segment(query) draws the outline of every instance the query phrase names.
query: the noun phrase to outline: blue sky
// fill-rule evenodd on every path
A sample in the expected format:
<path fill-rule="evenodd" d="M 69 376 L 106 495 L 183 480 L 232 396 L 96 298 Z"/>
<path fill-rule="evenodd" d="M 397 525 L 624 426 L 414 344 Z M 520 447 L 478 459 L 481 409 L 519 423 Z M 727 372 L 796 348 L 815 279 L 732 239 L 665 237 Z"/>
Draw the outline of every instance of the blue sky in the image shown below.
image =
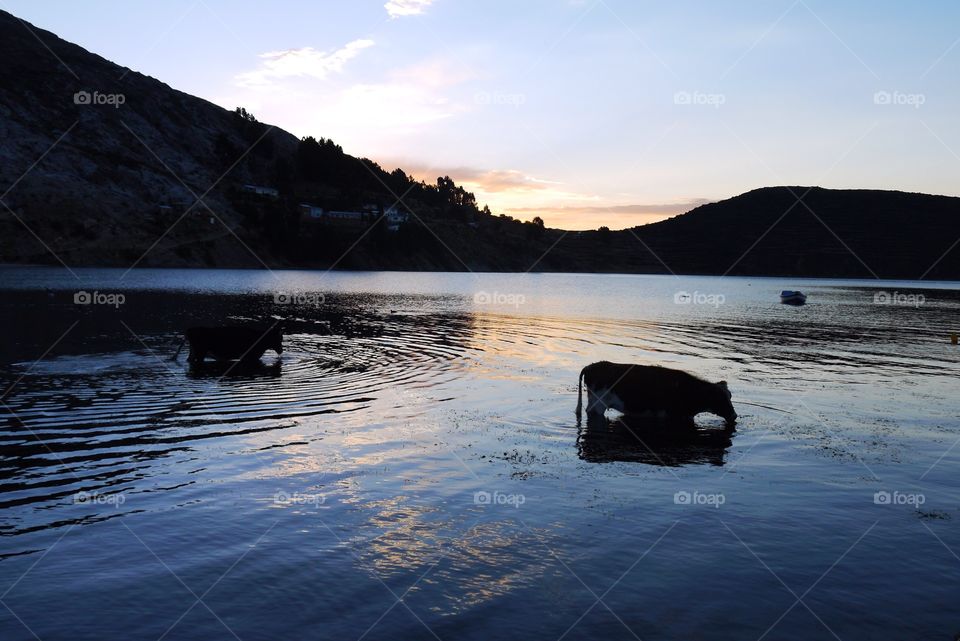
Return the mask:
<path fill-rule="evenodd" d="M 960 3 L 804 0 L 647 2 L 619 0 L 392 0 L 236 2 L 205 0 L 155 3 L 60 0 L 0 0 L 0 7 L 118 63 L 229 108 L 244 105 L 260 119 L 300 135 L 332 137 L 349 153 L 370 157 L 389 169 L 399 165 L 428 181 L 447 173 L 496 211 L 527 219 L 540 214 L 549 225 L 575 229 L 630 226 L 684 211 L 697 202 L 726 198 L 756 187 L 780 184 L 892 189 L 960 195 L 960 82 Z"/>

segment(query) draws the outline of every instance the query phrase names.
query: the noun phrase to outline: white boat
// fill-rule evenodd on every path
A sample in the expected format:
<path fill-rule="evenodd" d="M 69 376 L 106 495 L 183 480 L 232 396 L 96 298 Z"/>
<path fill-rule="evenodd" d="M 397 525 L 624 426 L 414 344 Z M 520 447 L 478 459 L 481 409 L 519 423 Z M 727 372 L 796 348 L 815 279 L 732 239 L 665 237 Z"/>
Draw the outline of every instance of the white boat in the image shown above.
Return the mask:
<path fill-rule="evenodd" d="M 790 290 L 784 290 L 780 292 L 781 303 L 793 305 L 803 305 L 806 301 L 806 295 L 800 291 Z"/>

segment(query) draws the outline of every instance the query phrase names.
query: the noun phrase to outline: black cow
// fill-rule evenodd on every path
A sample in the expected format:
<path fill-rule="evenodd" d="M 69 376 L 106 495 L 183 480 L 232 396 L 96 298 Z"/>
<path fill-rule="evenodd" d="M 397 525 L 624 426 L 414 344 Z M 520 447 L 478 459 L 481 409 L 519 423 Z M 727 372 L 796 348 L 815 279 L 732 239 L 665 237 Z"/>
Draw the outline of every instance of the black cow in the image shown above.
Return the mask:
<path fill-rule="evenodd" d="M 267 350 L 274 350 L 278 355 L 283 353 L 282 341 L 283 337 L 282 329 L 273 325 L 270 329 L 242 327 L 195 327 L 187 329 L 185 333 L 185 340 L 190 342 L 189 362 L 193 364 L 202 363 L 208 354 L 219 360 L 237 360 L 248 363 L 258 361 Z M 183 346 L 182 341 L 172 360 L 176 360 Z"/>
<path fill-rule="evenodd" d="M 627 414 L 639 415 L 648 414 L 674 421 L 691 421 L 698 413 L 707 412 L 722 416 L 731 428 L 738 417 L 731 402 L 732 396 L 725 381 L 712 383 L 682 371 L 656 366 L 620 364 L 603 361 L 586 366 L 580 373 L 578 391 L 577 417 L 582 413 L 582 388 L 586 384 L 588 396 L 587 414 L 601 415 L 610 407 Z"/>

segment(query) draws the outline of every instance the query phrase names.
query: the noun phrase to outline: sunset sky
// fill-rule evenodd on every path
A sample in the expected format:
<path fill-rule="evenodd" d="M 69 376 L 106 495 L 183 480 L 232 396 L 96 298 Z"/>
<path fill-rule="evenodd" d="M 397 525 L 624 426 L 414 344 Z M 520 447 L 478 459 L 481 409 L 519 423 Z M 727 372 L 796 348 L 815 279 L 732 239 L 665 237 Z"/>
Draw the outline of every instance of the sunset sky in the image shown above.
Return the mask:
<path fill-rule="evenodd" d="M 960 3 L 806 0 L 647 2 L 620 0 L 376 0 L 275 2 L 171 1 L 156 3 L 59 0 L 0 0 L 1 8 L 118 63 L 231 109 L 243 105 L 260 119 L 297 134 L 331 137 L 352 154 L 372 158 L 388 169 L 398 166 L 430 182 L 447 173 L 495 211 L 526 219 L 540 214 L 550 226 L 572 229 L 622 228 L 681 213 L 701 202 L 726 198 L 756 187 L 780 184 L 893 189 L 960 195 Z"/>

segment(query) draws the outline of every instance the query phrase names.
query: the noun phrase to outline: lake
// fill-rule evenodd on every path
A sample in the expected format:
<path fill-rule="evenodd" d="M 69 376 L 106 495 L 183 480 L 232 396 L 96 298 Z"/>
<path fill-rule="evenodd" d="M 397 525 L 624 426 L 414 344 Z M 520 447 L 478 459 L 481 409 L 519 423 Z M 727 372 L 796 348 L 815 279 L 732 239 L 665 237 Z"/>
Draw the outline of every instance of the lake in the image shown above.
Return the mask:
<path fill-rule="evenodd" d="M 960 630 L 960 384 L 960 350 L 949 338 L 960 330 L 960 283 L 604 275 L 84 269 L 0 268 L 2 428 L 0 439 L 0 639 L 20 639 L 562 639 L 949 639 Z M 666 365 L 729 383 L 740 421 L 727 435 L 718 416 L 700 415 L 697 435 L 666 439 L 622 423 L 580 425 L 575 414 L 578 371 L 595 360 Z M 189 368 L 184 353 L 172 362 L 185 326 L 231 323 L 283 324 L 284 352 L 265 354 L 260 366 Z M 779 305 L 780 289 L 802 289 L 810 298 L 802 308 Z"/>

